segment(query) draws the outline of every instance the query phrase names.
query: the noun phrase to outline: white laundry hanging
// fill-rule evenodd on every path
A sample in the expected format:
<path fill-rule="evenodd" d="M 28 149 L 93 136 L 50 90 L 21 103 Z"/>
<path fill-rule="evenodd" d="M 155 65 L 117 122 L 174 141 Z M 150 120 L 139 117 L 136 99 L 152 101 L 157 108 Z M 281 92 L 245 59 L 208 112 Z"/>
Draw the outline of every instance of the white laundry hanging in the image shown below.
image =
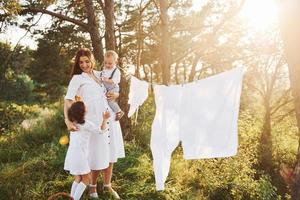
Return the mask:
<path fill-rule="evenodd" d="M 131 80 L 129 93 L 129 97 L 128 104 L 130 104 L 129 112 L 128 113 L 128 117 L 131 117 L 138 108 L 138 107 L 142 105 L 147 98 L 148 97 L 148 93 L 149 83 L 145 81 L 142 81 L 133 76 L 131 76 Z"/>
<path fill-rule="evenodd" d="M 157 85 L 154 86 L 156 109 L 155 117 L 152 125 L 151 144 L 156 185 L 156 190 L 163 190 L 166 179 L 169 172 L 171 157 L 172 153 L 181 140 L 183 149 L 183 154 L 185 159 L 191 159 L 212 158 L 234 156 L 237 152 L 238 143 L 237 124 L 243 73 L 243 68 L 239 67 L 195 82 L 182 85 L 167 86 Z"/>

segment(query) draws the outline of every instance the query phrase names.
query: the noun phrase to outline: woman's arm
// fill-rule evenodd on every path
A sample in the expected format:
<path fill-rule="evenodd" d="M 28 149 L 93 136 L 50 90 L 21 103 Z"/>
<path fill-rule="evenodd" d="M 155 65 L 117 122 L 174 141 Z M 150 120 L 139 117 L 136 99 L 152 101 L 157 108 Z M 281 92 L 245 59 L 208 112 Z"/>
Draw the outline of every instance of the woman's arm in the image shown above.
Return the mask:
<path fill-rule="evenodd" d="M 68 118 L 68 113 L 67 115 L 68 110 L 71 106 L 71 105 L 74 101 L 69 99 L 65 99 L 64 104 L 64 115 L 65 123 L 69 131 L 75 131 L 79 130 L 78 127 L 75 126 L 74 123 L 71 122 Z"/>
<path fill-rule="evenodd" d="M 76 94 L 81 84 L 81 81 L 80 76 L 76 75 L 74 75 L 70 81 L 70 82 L 68 86 L 67 93 L 65 96 L 64 107 L 64 113 L 65 123 L 69 131 L 75 131 L 79 130 L 78 127 L 75 126 L 74 123 L 70 122 L 70 121 L 68 118 L 68 113 L 67 115 L 68 110 L 71 106 L 71 104 L 75 101 L 76 97 Z"/>

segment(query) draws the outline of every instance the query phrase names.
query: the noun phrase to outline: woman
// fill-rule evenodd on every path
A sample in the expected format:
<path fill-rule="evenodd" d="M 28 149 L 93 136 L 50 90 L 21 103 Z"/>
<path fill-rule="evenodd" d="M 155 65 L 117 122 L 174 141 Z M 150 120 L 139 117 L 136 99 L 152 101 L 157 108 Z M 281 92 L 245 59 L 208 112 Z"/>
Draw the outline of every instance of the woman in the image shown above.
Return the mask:
<path fill-rule="evenodd" d="M 109 106 L 108 107 L 107 99 L 116 99 L 119 94 L 112 93 L 106 94 L 105 88 L 98 78 L 101 72 L 93 70 L 94 63 L 94 57 L 90 50 L 83 48 L 77 52 L 71 75 L 72 77 L 71 81 L 70 81 L 65 99 L 64 110 L 65 122 L 69 130 L 78 130 L 78 127 L 68 119 L 67 110 L 75 99 L 76 96 L 79 96 L 86 106 L 86 119 L 99 125 L 102 120 L 102 113 L 107 110 L 111 111 Z M 114 120 L 115 118 L 114 113 L 111 112 L 111 117 L 109 121 L 109 132 L 106 134 L 92 134 L 90 138 L 88 152 L 89 160 L 89 164 L 92 171 L 91 174 L 90 197 L 98 197 L 96 187 L 97 179 L 101 169 L 104 173 L 103 179 L 104 189 L 111 193 L 115 198 L 119 199 L 119 195 L 115 192 L 111 186 L 111 182 L 113 163 L 118 161 L 117 159 L 125 156 L 123 140 L 119 122 Z"/>

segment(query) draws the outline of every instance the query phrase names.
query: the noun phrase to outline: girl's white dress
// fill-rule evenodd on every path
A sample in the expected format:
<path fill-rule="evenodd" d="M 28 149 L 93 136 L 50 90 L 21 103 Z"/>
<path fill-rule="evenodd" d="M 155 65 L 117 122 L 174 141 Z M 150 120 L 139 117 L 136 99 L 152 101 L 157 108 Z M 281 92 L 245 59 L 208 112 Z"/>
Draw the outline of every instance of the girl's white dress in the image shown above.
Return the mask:
<path fill-rule="evenodd" d="M 91 134 L 102 134 L 106 132 L 107 130 L 103 131 L 98 127 L 94 124 L 91 122 L 87 121 L 83 124 L 78 124 L 79 131 L 70 132 L 70 138 L 69 147 L 65 158 L 64 169 L 71 172 L 70 173 L 70 174 L 75 175 L 79 175 L 88 174 L 91 170 L 89 164 L 89 160 L 88 149 L 89 141 Z"/>
<path fill-rule="evenodd" d="M 107 133 L 99 134 L 93 133 L 90 135 L 88 147 L 88 155 L 89 165 L 91 170 L 99 170 L 107 168 L 111 162 L 112 163 L 117 162 L 117 159 L 125 156 L 123 140 L 121 129 L 119 121 L 115 121 L 115 114 L 113 113 L 108 105 L 107 100 L 105 95 L 106 91 L 104 86 L 101 84 L 99 84 L 91 78 L 88 74 L 83 72 L 83 73 L 78 75 L 74 75 L 70 81 L 65 99 L 75 100 L 76 95 L 80 96 L 86 107 L 86 112 L 85 119 L 99 126 L 102 121 L 102 115 L 104 111 L 109 110 L 111 114 L 109 121 L 109 128 Z M 98 77 L 100 76 L 100 72 L 94 70 L 95 75 Z"/>

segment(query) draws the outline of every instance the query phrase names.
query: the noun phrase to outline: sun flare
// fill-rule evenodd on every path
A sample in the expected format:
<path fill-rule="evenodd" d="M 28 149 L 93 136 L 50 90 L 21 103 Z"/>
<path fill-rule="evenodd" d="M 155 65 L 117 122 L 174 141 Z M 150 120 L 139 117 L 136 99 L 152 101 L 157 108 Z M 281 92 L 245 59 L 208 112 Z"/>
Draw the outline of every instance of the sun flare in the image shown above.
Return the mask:
<path fill-rule="evenodd" d="M 247 0 L 241 12 L 242 17 L 250 23 L 250 25 L 257 29 L 261 30 L 265 30 L 269 28 L 276 22 L 277 18 L 277 7 L 274 1 L 275 0 Z"/>

